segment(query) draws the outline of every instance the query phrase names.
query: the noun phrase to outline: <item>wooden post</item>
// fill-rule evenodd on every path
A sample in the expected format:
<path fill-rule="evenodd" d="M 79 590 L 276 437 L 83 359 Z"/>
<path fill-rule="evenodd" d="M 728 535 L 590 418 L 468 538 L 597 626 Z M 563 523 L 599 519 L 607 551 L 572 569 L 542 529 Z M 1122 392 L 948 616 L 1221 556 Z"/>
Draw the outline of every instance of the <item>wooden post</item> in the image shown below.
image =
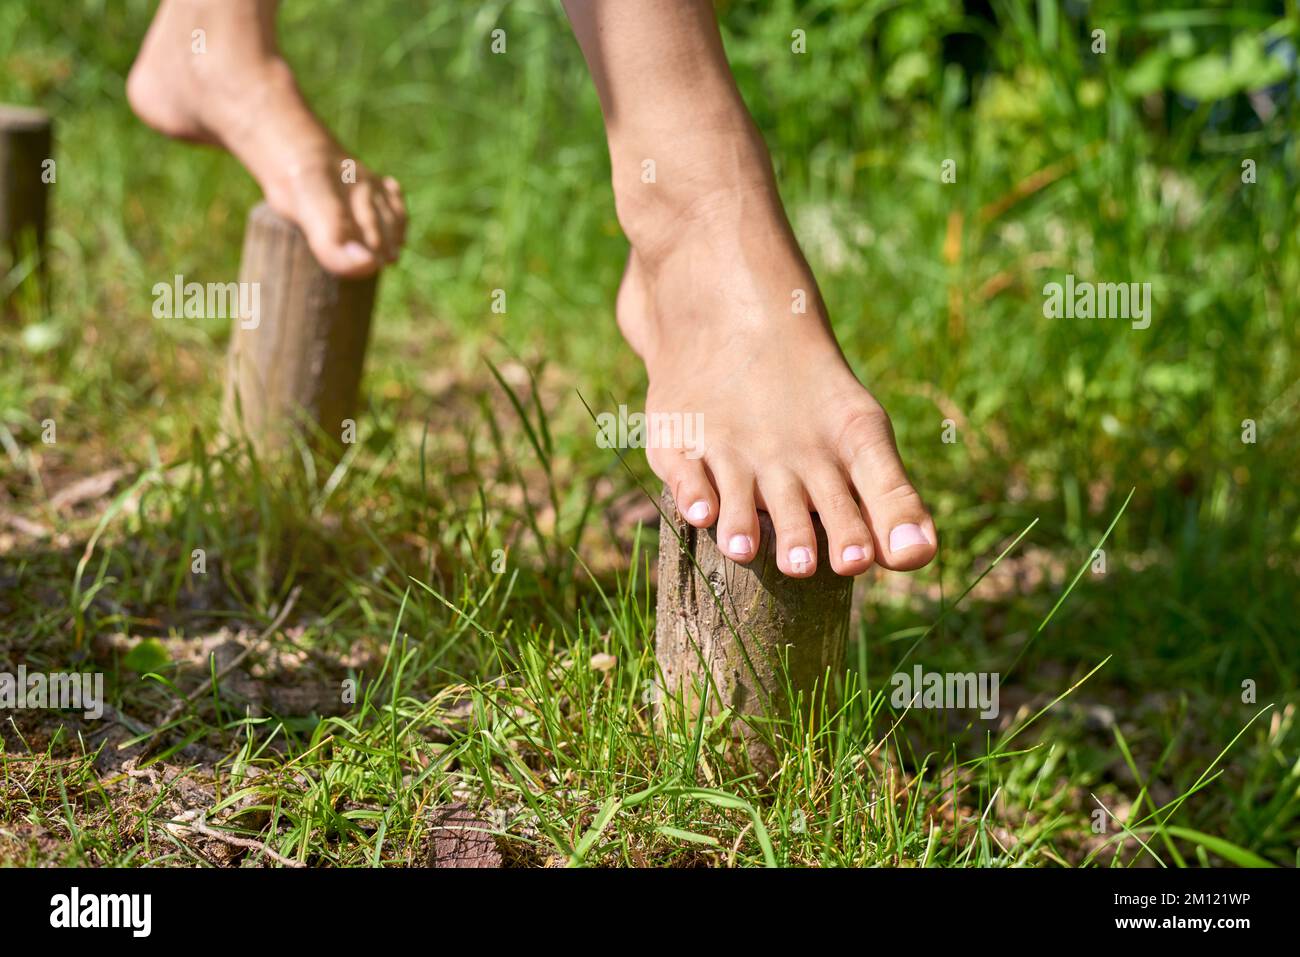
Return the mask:
<path fill-rule="evenodd" d="M 53 169 L 47 161 L 52 159 L 52 124 L 49 116 L 40 110 L 0 104 L 0 310 L 8 312 L 11 299 L 17 302 L 30 279 L 43 295 L 47 290 L 47 274 L 44 255 L 47 224 L 47 191 L 53 180 Z M 33 254 L 32 272 L 13 290 L 6 293 L 10 273 Z"/>
<path fill-rule="evenodd" d="M 728 706 L 741 716 L 789 716 L 791 703 L 785 692 L 787 675 L 790 689 L 805 696 L 805 712 L 814 688 L 820 700 L 828 671 L 833 682 L 842 674 L 847 642 L 853 579 L 837 576 L 824 557 L 829 553 L 825 531 L 814 516 L 819 560 L 817 572 L 809 579 L 788 579 L 776 565 L 774 533 L 769 516 L 761 511 L 759 554 L 747 567 L 729 560 L 717 547 L 715 529 L 700 531 L 682 520 L 667 489 L 663 494 L 658 581 L 656 652 L 665 691 L 696 708 L 709 679 L 712 714 Z M 778 759 L 752 724 L 740 721 L 736 728 L 756 769 L 771 771 Z"/>
<path fill-rule="evenodd" d="M 232 431 L 244 430 L 260 453 L 279 448 L 294 430 L 310 433 L 315 426 L 336 445 L 348 440 L 346 422 L 354 419 L 378 276 L 354 280 L 340 278 L 320 267 L 299 229 L 262 203 L 252 209 L 246 230 L 240 275 L 241 303 L 254 303 L 257 309 L 240 308 L 229 347 L 226 393 L 226 422 Z"/>

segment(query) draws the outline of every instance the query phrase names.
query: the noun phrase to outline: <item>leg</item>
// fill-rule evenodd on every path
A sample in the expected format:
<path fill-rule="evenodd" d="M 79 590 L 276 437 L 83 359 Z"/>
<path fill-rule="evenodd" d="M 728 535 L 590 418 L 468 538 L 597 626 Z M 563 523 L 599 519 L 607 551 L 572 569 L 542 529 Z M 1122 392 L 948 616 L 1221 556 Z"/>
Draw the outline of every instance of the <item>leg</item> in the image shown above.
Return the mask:
<path fill-rule="evenodd" d="M 633 248 L 616 304 L 621 329 L 648 366 L 647 412 L 702 414 L 705 453 L 696 459 L 680 450 L 649 449 L 650 464 L 672 491 L 682 514 L 697 528 L 718 524 L 718 542 L 736 561 L 747 562 L 756 554 L 758 507 L 770 513 L 776 532 L 779 568 L 788 576 L 808 577 L 819 559 L 809 512 L 817 512 L 828 533 L 830 565 L 841 575 L 859 575 L 874 561 L 889 569 L 911 571 L 935 555 L 935 525 L 903 469 L 888 417 L 851 372 L 833 336 L 820 295 L 781 205 L 767 151 L 730 75 L 710 0 L 608 3 L 591 0 L 564 0 L 598 90 L 607 130 L 618 216 Z M 803 292 L 807 310 L 791 308 Z"/>
<path fill-rule="evenodd" d="M 380 178 L 357 162 L 352 176 L 350 157 L 309 109 L 276 45 L 274 22 L 279 0 L 163 0 L 128 78 L 127 95 L 133 109 L 144 122 L 171 137 L 222 146 L 232 152 L 259 183 L 270 207 L 301 227 L 315 256 L 326 269 L 345 276 L 366 275 L 395 259 L 404 237 L 406 215 L 400 189 L 393 178 Z"/>

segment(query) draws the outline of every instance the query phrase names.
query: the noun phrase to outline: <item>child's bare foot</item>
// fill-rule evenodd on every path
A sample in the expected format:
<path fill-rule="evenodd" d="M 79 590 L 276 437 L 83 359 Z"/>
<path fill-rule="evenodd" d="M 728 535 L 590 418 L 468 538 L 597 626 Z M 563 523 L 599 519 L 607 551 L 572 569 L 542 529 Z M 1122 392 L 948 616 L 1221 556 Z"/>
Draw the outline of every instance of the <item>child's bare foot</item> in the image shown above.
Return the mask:
<path fill-rule="evenodd" d="M 163 0 L 127 81 L 127 95 L 134 112 L 146 123 L 168 136 L 221 146 L 235 155 L 259 183 L 270 206 L 300 226 L 318 260 L 328 270 L 344 276 L 363 276 L 396 259 L 404 238 L 406 214 L 400 188 L 393 178 L 380 178 L 349 156 L 309 109 L 276 46 L 274 32 L 275 3 L 264 0 Z"/>
<path fill-rule="evenodd" d="M 661 164 L 656 184 L 614 175 L 620 218 L 634 246 L 617 304 L 621 329 L 648 365 L 647 413 L 701 413 L 704 455 L 685 449 L 650 448 L 650 465 L 671 489 L 683 517 L 701 529 L 716 524 L 719 548 L 741 563 L 757 553 L 757 507 L 770 513 L 776 531 L 778 567 L 788 576 L 809 577 L 824 559 L 841 575 L 862 574 L 874 561 L 892 570 L 911 570 L 929 563 L 936 551 L 935 525 L 904 471 L 887 415 L 850 371 L 831 332 L 815 282 L 786 221 L 761 142 L 737 144 L 730 136 L 699 151 L 675 142 L 668 170 Z M 817 512 L 828 534 L 830 555 L 819 557 L 809 512 Z"/>

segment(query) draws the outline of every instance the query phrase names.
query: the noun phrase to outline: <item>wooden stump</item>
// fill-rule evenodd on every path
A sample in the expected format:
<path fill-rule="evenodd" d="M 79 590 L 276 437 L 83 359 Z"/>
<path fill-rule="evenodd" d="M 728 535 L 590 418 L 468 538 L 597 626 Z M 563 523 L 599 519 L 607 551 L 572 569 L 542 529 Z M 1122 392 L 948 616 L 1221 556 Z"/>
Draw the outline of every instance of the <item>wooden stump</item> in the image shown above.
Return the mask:
<path fill-rule="evenodd" d="M 378 276 L 354 280 L 340 278 L 319 266 L 300 230 L 262 203 L 252 210 L 246 230 L 240 277 L 260 315 L 238 315 L 229 348 L 226 393 L 226 420 L 231 431 L 244 431 L 263 454 L 281 447 L 293 432 L 331 439 L 334 445 L 353 440 L 344 424 L 354 419 Z"/>
<path fill-rule="evenodd" d="M 0 285 L 0 311 L 9 312 L 10 303 L 24 296 L 29 281 L 43 295 L 46 291 L 47 275 L 44 258 L 47 223 L 47 200 L 50 176 L 46 175 L 52 150 L 52 125 L 49 116 L 42 111 L 23 107 L 0 105 Z M 7 279 L 16 266 L 26 268 L 24 261 L 33 256 L 31 271 L 15 289 L 7 293 Z"/>
<path fill-rule="evenodd" d="M 814 689 L 820 701 L 829 674 L 833 682 L 842 673 L 847 642 L 853 580 L 836 575 L 824 557 L 828 554 L 826 534 L 814 515 L 819 561 L 814 577 L 800 580 L 785 577 L 776 566 L 774 531 L 768 514 L 760 512 L 759 555 L 747 566 L 730 561 L 717 547 L 715 529 L 700 531 L 682 520 L 668 491 L 663 491 L 658 580 L 656 653 L 663 680 L 662 692 L 681 697 L 688 707 L 696 709 L 707 686 L 712 714 L 728 706 L 741 716 L 788 717 L 792 703 L 785 689 L 805 695 L 804 714 Z M 741 721 L 735 728 L 756 768 L 769 772 L 778 760 L 758 724 Z"/>

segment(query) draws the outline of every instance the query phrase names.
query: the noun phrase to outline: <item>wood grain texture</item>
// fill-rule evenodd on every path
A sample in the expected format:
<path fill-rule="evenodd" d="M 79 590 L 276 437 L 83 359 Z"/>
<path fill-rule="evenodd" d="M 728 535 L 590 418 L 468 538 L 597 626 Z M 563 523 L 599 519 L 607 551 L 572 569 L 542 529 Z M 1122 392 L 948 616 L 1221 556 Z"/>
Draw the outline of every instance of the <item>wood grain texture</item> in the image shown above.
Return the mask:
<path fill-rule="evenodd" d="M 52 157 L 52 123 L 48 115 L 39 110 L 0 104 L 0 280 L 31 251 L 37 254 L 35 269 L 30 275 L 47 291 L 48 274 L 45 263 L 49 184 L 43 182 L 43 164 Z M 12 299 L 21 296 L 22 289 L 13 290 Z M 11 299 L 0 289 L 0 298 Z M 7 303 L 0 300 L 0 307 L 7 309 Z"/>
<path fill-rule="evenodd" d="M 294 429 L 311 435 L 317 429 L 338 444 L 345 420 L 354 419 L 378 277 L 353 280 L 339 278 L 319 266 L 299 229 L 263 203 L 252 210 L 246 231 L 239 282 L 259 285 L 260 317 L 256 327 L 248 316 L 237 317 L 228 354 L 226 413 L 228 428 L 250 437 L 263 452 L 281 446 Z"/>
<path fill-rule="evenodd" d="M 743 716 L 789 716 L 791 704 L 781 670 L 784 661 L 790 689 L 807 697 L 822 694 L 828 668 L 834 682 L 842 672 L 846 650 L 853 580 L 838 576 L 823 558 L 813 578 L 797 580 L 785 577 L 776 565 L 775 537 L 769 516 L 761 511 L 759 554 L 748 566 L 728 560 L 716 546 L 716 529 L 701 531 L 684 522 L 667 489 L 663 494 L 657 602 L 656 653 L 665 691 L 696 707 L 709 678 L 713 683 L 711 712 L 716 713 L 725 705 Z M 754 767 L 770 771 L 778 757 L 751 723 L 737 722 L 737 735 L 744 740 Z M 814 515 L 819 557 L 828 554 L 825 531 Z"/>

